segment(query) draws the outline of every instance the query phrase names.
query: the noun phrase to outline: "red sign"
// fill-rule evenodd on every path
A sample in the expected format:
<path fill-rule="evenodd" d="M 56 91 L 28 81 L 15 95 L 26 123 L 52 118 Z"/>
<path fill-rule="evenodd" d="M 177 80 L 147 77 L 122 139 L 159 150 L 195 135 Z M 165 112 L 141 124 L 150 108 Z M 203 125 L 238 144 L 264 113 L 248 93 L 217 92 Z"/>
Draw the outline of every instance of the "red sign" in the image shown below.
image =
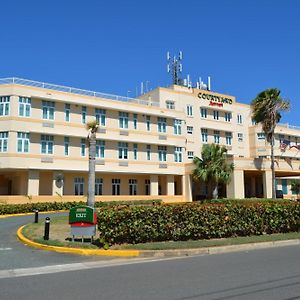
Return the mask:
<path fill-rule="evenodd" d="M 223 107 L 223 103 L 221 103 L 210 101 L 209 105 L 212 106 L 214 106 Z"/>

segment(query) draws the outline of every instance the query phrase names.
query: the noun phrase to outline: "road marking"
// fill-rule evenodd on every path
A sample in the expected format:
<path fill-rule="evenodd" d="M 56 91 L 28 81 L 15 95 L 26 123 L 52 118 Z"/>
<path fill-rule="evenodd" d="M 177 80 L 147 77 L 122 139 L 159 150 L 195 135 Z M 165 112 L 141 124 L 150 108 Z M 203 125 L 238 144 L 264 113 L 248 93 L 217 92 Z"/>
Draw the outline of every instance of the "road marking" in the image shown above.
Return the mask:
<path fill-rule="evenodd" d="M 0 248 L 0 251 L 5 251 L 12 250 L 12 248 Z"/>

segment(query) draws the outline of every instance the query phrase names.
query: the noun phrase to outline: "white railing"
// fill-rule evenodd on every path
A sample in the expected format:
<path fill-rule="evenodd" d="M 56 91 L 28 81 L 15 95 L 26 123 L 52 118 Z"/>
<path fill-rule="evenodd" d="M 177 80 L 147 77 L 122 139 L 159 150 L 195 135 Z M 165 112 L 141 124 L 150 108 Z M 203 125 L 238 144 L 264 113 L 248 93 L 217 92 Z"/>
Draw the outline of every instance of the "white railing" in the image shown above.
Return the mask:
<path fill-rule="evenodd" d="M 159 102 L 154 102 L 133 98 L 116 95 L 103 93 L 92 91 L 75 88 L 64 86 L 56 85 L 48 83 L 40 82 L 13 77 L 11 78 L 0 78 L 0 84 L 14 84 L 28 86 L 43 88 L 45 89 L 71 93 L 75 94 L 107 99 L 118 101 L 134 103 L 150 106 L 159 106 Z"/>
<path fill-rule="evenodd" d="M 280 123 L 277 125 L 288 128 L 289 129 L 291 129 L 300 130 L 300 127 L 298 126 L 291 125 L 287 123 L 283 124 L 284 123 Z"/>

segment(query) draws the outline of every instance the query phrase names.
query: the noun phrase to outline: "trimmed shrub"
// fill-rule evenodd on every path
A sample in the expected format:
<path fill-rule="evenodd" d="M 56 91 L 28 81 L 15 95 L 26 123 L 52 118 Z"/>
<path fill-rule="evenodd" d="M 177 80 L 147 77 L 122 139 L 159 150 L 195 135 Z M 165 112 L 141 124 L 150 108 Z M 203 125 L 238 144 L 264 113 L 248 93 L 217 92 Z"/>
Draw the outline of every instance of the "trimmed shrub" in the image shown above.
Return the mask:
<path fill-rule="evenodd" d="M 298 231 L 300 227 L 300 204 L 289 202 L 239 202 L 200 204 L 196 203 L 186 204 L 178 204 L 147 207 L 126 207 L 120 208 L 116 207 L 106 208 L 101 208 L 98 214 L 98 228 L 100 232 L 100 241 L 104 244 L 140 243 L 160 241 L 177 241 L 233 237 Z"/>

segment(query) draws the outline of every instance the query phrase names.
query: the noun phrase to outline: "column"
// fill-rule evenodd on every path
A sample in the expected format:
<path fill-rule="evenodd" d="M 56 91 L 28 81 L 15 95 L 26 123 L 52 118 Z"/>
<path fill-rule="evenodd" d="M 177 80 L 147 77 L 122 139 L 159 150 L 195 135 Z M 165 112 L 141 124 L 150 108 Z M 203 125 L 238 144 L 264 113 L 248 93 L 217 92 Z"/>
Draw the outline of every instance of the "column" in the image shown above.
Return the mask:
<path fill-rule="evenodd" d="M 230 183 L 228 184 L 227 185 L 227 198 L 237 199 L 241 199 L 245 198 L 244 185 L 244 171 L 242 170 L 234 170 L 232 174 Z"/>
<path fill-rule="evenodd" d="M 189 174 L 184 174 L 186 175 L 182 175 L 182 194 L 187 202 L 192 202 L 192 188 L 191 183 L 192 185 L 191 179 Z"/>
<path fill-rule="evenodd" d="M 150 175 L 150 195 L 153 196 L 157 196 L 158 194 L 158 188 L 159 184 L 158 179 L 158 175 Z"/>
<path fill-rule="evenodd" d="M 165 193 L 169 196 L 171 196 L 175 195 L 175 188 L 174 179 L 174 175 L 167 175 L 167 193 Z"/>
<path fill-rule="evenodd" d="M 272 174 L 271 170 L 270 170 L 263 172 L 263 188 L 264 198 L 272 198 Z"/>
<path fill-rule="evenodd" d="M 39 194 L 39 171 L 37 170 L 29 170 L 28 173 L 28 182 L 27 195 L 34 196 L 40 195 Z"/>
<path fill-rule="evenodd" d="M 63 194 L 63 188 L 64 182 L 63 173 L 58 171 L 54 171 L 53 173 L 52 188 L 52 195 L 58 195 L 62 196 Z"/>

